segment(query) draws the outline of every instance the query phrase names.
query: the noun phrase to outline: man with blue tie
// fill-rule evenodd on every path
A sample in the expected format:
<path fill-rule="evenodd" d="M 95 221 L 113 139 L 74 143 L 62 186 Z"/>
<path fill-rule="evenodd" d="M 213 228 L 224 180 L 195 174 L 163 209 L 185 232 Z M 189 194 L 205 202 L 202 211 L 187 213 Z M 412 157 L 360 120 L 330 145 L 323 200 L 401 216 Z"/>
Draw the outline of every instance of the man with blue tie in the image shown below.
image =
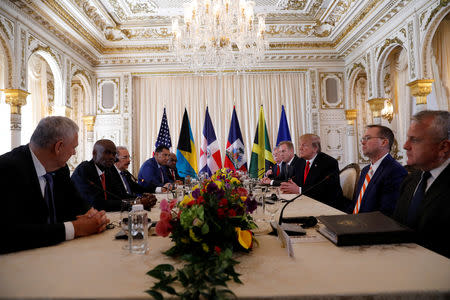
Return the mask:
<path fill-rule="evenodd" d="M 399 188 L 407 173 L 406 169 L 401 166 L 389 153 L 394 141 L 394 135 L 391 129 L 387 127 L 379 125 L 369 125 L 366 129 L 365 133 L 361 140 L 363 154 L 370 159 L 371 163 L 363 168 L 356 188 L 355 197 L 347 212 L 355 214 L 366 212 L 379 211 L 389 216 L 393 213 L 399 194 Z"/>
<path fill-rule="evenodd" d="M 450 115 L 448 111 L 422 111 L 413 116 L 407 135 L 407 140 L 404 146 L 408 159 L 407 164 L 420 170 L 410 174 L 404 181 L 400 189 L 400 196 L 394 214 L 395 219 L 413 229 L 417 234 L 417 242 L 423 246 L 450 258 L 450 247 L 448 241 L 448 234 L 450 227 L 450 144 L 449 136 L 450 128 Z"/>
<path fill-rule="evenodd" d="M 166 190 L 171 188 L 173 181 L 170 180 L 167 174 L 167 166 L 169 158 L 170 152 L 169 148 L 164 145 L 159 145 L 155 150 L 155 155 L 151 158 L 144 162 L 140 169 L 138 176 L 138 183 L 145 188 L 149 188 L 152 184 L 156 186 L 156 192 L 165 192 Z"/>
<path fill-rule="evenodd" d="M 104 211 L 98 211 L 92 208 L 81 198 L 70 179 L 70 173 L 66 162 L 73 155 L 78 144 L 78 126 L 71 120 L 65 117 L 51 116 L 41 120 L 32 135 L 29 144 L 20 146 L 5 154 L 0 156 L 0 188 L 2 192 L 1 202 L 4 214 L 0 220 L 3 242 L 0 246 L 0 253 L 4 253 L 51 245 L 71 239 L 104 231 L 109 221 L 106 216 Z"/>

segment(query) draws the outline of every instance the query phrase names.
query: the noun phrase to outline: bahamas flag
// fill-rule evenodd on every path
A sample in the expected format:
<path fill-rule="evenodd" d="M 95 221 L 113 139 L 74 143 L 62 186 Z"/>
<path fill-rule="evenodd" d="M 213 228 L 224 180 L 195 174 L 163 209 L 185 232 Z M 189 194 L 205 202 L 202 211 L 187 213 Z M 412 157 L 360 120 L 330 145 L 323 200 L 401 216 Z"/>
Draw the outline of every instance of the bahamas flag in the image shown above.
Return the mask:
<path fill-rule="evenodd" d="M 181 127 L 177 149 L 177 159 L 178 161 L 176 165 L 178 172 L 181 177 L 192 176 L 190 177 L 197 178 L 197 165 L 196 150 L 191 129 L 189 120 L 186 108 L 185 110 Z"/>
<path fill-rule="evenodd" d="M 249 172 L 250 176 L 254 178 L 262 178 L 265 173 L 270 167 L 270 165 L 275 163 L 272 154 L 266 126 L 264 116 L 263 107 L 261 104 L 258 123 L 253 144 Z"/>
<path fill-rule="evenodd" d="M 289 127 L 287 121 L 284 105 L 282 105 L 282 110 L 281 115 L 278 132 L 276 146 L 278 146 L 280 142 L 285 141 L 291 141 L 291 137 Z"/>

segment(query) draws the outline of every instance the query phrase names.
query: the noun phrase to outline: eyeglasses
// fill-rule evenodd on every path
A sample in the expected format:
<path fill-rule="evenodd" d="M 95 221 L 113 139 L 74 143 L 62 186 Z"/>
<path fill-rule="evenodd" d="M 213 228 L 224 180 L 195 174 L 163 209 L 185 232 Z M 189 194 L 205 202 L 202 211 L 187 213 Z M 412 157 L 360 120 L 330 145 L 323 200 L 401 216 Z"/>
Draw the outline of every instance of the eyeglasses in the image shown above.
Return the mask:
<path fill-rule="evenodd" d="M 131 159 L 131 156 L 127 155 L 129 156 L 118 156 L 119 159 Z"/>
<path fill-rule="evenodd" d="M 361 138 L 361 142 L 366 142 L 371 139 L 375 138 L 386 139 L 385 137 L 375 137 L 369 136 L 365 136 Z"/>

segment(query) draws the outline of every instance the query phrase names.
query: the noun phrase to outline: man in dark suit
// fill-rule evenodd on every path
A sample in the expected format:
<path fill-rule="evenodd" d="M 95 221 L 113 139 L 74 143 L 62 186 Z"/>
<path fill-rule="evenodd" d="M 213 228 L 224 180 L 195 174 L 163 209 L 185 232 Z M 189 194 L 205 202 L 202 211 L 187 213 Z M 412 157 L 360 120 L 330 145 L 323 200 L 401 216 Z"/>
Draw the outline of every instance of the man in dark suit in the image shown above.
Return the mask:
<path fill-rule="evenodd" d="M 422 111 L 413 116 L 407 135 L 407 140 L 404 146 L 408 159 L 406 163 L 419 169 L 406 177 L 400 189 L 400 196 L 394 214 L 395 219 L 415 230 L 417 234 L 417 243 L 450 258 L 450 247 L 448 241 L 448 233 L 450 229 L 450 147 L 449 133 L 450 129 L 450 114 L 446 111 Z"/>
<path fill-rule="evenodd" d="M 63 241 L 104 231 L 108 222 L 104 211 L 100 212 L 92 208 L 81 198 L 70 180 L 69 171 L 66 162 L 73 155 L 78 144 L 78 126 L 69 118 L 53 116 L 42 119 L 35 130 L 28 145 L 20 146 L 5 154 L 0 157 L 0 182 L 2 209 L 4 213 L 0 221 L 3 241 L 0 247 L 0 253 L 4 253 L 39 247 L 53 245 Z"/>
<path fill-rule="evenodd" d="M 273 164 L 265 174 L 265 178 L 266 177 L 270 179 L 274 179 L 279 176 L 281 172 L 281 168 L 282 160 L 280 155 L 279 154 L 279 148 L 277 145 L 273 150 L 272 152 L 275 163 L 276 164 Z"/>
<path fill-rule="evenodd" d="M 296 154 L 295 156 L 293 143 L 289 141 L 284 141 L 279 143 L 278 150 L 278 155 L 281 160 L 280 172 L 278 176 L 277 176 L 272 180 L 266 177 L 261 180 L 263 184 L 268 184 L 274 186 L 280 186 L 282 182 L 284 182 L 294 177 L 296 168 L 298 167 L 299 159 Z"/>
<path fill-rule="evenodd" d="M 140 197 L 141 204 L 143 204 L 145 209 L 150 210 L 156 203 L 156 197 L 148 192 L 154 192 L 156 187 L 152 185 L 147 189 L 138 184 L 136 179 L 134 177 L 128 170 L 129 165 L 131 161 L 131 157 L 127 148 L 123 146 L 117 146 L 116 149 L 117 152 L 116 157 L 116 161 L 114 165 L 111 169 L 111 174 L 112 184 L 117 190 L 117 194 L 122 198 L 131 198 Z"/>
<path fill-rule="evenodd" d="M 293 178 L 286 182 L 281 182 L 281 189 L 283 193 L 303 193 L 308 196 L 331 206 L 336 207 L 336 201 L 342 198 L 342 191 L 339 180 L 339 169 L 337 160 L 321 151 L 320 138 L 314 134 L 305 134 L 300 137 L 299 142 L 299 150 L 300 158 L 295 165 Z M 323 183 L 316 186 L 319 182 L 323 181 Z"/>
<path fill-rule="evenodd" d="M 116 146 L 111 140 L 105 139 L 101 139 L 94 144 L 93 153 L 93 158 L 89 161 L 84 161 L 77 166 L 73 173 L 71 178 L 82 197 L 91 204 L 94 208 L 109 211 L 119 211 L 121 206 L 121 200 L 129 198 L 126 194 L 121 195 L 118 185 L 114 183 L 111 174 L 111 169 L 114 164 L 116 156 Z"/>
<path fill-rule="evenodd" d="M 151 158 L 144 162 L 140 169 L 138 176 L 138 183 L 145 188 L 148 188 L 151 184 L 156 186 L 156 192 L 165 192 L 166 190 L 171 188 L 173 181 L 170 180 L 167 174 L 167 165 L 169 157 L 170 152 L 168 147 L 164 145 L 159 145 L 155 150 L 155 154 L 153 158 Z"/>
<path fill-rule="evenodd" d="M 178 184 L 183 184 L 184 178 L 180 177 L 178 171 L 176 167 L 177 162 L 177 158 L 175 153 L 170 153 L 169 158 L 167 165 L 167 169 L 168 173 L 167 173 L 169 180 Z"/>
<path fill-rule="evenodd" d="M 369 125 L 366 129 L 365 133 L 361 140 L 363 154 L 370 159 L 371 164 L 363 168 L 357 185 L 355 197 L 351 205 L 347 208 L 347 212 L 355 214 L 365 212 L 380 211 L 388 216 L 392 216 L 399 194 L 399 188 L 403 180 L 407 176 L 407 171 L 389 154 L 394 140 L 394 134 L 389 128 L 379 125 Z"/>

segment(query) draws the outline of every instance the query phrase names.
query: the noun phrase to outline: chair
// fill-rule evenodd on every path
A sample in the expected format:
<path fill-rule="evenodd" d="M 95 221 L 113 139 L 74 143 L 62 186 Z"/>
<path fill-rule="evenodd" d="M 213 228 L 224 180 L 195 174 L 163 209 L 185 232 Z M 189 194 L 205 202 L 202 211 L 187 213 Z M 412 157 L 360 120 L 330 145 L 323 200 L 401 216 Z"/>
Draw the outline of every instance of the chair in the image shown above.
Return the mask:
<path fill-rule="evenodd" d="M 339 175 L 340 179 L 340 183 L 343 193 L 344 197 L 345 197 L 350 200 L 354 198 L 355 189 L 360 175 L 360 169 L 359 165 L 355 163 L 351 163 L 343 168 L 340 172 Z"/>

